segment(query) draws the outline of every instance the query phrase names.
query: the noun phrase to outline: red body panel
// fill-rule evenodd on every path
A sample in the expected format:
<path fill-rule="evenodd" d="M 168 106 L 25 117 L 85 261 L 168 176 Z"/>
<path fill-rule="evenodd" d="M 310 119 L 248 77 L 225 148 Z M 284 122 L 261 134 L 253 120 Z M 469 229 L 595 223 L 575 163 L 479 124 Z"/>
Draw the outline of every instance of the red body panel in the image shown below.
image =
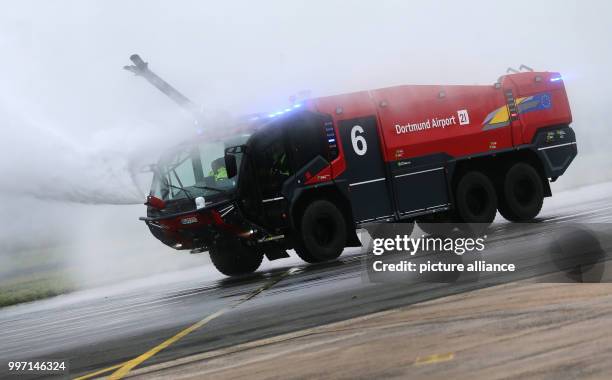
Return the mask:
<path fill-rule="evenodd" d="M 332 171 L 334 166 L 334 162 L 336 162 L 336 167 L 340 159 L 336 159 L 332 164 L 314 175 L 311 172 L 306 174 L 307 179 L 305 183 L 307 185 L 312 185 L 317 183 L 321 183 L 329 181 L 332 179 Z M 337 167 L 336 171 L 341 172 Z"/>
<path fill-rule="evenodd" d="M 182 245 L 182 248 L 194 248 L 192 245 L 193 242 L 191 238 L 185 238 L 180 231 L 187 231 L 196 232 L 201 229 L 205 229 L 214 226 L 231 233 L 238 235 L 244 234 L 248 232 L 242 230 L 237 226 L 226 223 L 221 217 L 217 210 L 211 210 L 202 212 L 195 211 L 192 213 L 186 214 L 179 217 L 162 220 L 156 222 L 165 230 L 166 237 Z"/>
<path fill-rule="evenodd" d="M 561 77 L 559 73 L 524 73 L 507 76 L 505 78 L 504 84 L 508 83 L 508 86 L 513 86 L 516 90 L 518 98 L 533 96 L 539 93 L 547 92 L 551 94 L 551 107 L 533 112 L 520 113 L 519 116 L 522 126 L 522 130 L 523 144 L 530 143 L 538 128 L 560 124 L 570 124 L 572 121 L 572 117 L 568 99 L 563 81 L 562 80 L 550 81 Z M 537 83 L 534 79 L 538 75 L 543 79 Z"/>
<path fill-rule="evenodd" d="M 487 131 L 482 131 L 482 122 L 490 111 L 504 105 L 503 94 L 492 86 L 403 86 L 373 91 L 373 100 L 379 104 L 387 104 L 383 107 L 378 107 L 385 145 L 384 149 L 385 161 L 421 156 L 439 152 L 444 152 L 452 156 L 460 156 L 507 148 L 513 146 L 510 128 L 500 128 Z M 470 124 L 460 125 L 457 111 L 467 110 Z M 428 123 L 430 128 L 405 132 L 404 126 L 421 124 Z M 434 122 L 438 122 L 442 126 L 434 127 Z"/>
<path fill-rule="evenodd" d="M 503 150 L 531 142 L 538 128 L 571 123 L 572 119 L 564 84 L 559 74 L 551 72 L 525 72 L 501 77 L 498 85 L 449 86 L 435 85 L 406 85 L 319 98 L 308 101 L 307 108 L 333 116 L 337 137 L 339 121 L 372 115 L 377 115 L 382 153 L 386 162 L 438 153 L 445 153 L 453 157 L 462 157 Z M 331 167 L 313 175 L 309 183 L 321 182 L 330 172 L 334 179 L 346 169 L 343 151 L 343 144 L 339 141 L 339 156 L 331 163 Z M 518 109 L 517 118 L 513 120 L 506 95 L 509 90 Z"/>

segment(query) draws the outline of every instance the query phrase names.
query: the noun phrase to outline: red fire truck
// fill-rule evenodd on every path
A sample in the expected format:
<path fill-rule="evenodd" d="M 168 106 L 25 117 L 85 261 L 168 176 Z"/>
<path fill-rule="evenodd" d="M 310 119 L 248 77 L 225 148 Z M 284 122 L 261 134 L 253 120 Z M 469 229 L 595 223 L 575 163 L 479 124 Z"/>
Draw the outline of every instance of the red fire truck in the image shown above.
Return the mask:
<path fill-rule="evenodd" d="M 515 222 L 531 221 L 538 215 L 545 197 L 551 196 L 550 183 L 563 174 L 577 153 L 570 108 L 563 81 L 559 73 L 525 71 L 502 76 L 492 85 L 406 85 L 305 100 L 281 111 L 251 117 L 235 130 L 216 136 L 206 133 L 164 154 L 155 168 L 152 190 L 147 200 L 147 217 L 143 219 L 155 237 L 173 248 L 209 252 L 214 265 L 225 275 L 239 275 L 256 271 L 265 255 L 270 260 L 287 257 L 286 249 L 294 249 L 303 260 L 313 263 L 337 258 L 346 246 L 360 246 L 355 230 L 373 222 L 419 223 L 426 232 L 437 233 L 436 222 L 490 224 L 498 211 L 508 220 Z"/>

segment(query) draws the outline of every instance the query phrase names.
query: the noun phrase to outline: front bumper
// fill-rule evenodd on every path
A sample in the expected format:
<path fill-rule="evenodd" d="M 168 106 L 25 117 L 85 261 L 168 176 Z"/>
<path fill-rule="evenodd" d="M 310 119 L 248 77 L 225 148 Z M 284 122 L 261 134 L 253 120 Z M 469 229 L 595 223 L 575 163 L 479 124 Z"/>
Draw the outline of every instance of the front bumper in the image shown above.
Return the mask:
<path fill-rule="evenodd" d="M 573 129 L 568 126 L 561 126 L 563 127 L 552 128 L 542 131 L 535 136 L 534 143 L 535 149 L 543 164 L 546 178 L 557 178 L 563 174 L 577 155 L 577 146 L 575 133 Z"/>

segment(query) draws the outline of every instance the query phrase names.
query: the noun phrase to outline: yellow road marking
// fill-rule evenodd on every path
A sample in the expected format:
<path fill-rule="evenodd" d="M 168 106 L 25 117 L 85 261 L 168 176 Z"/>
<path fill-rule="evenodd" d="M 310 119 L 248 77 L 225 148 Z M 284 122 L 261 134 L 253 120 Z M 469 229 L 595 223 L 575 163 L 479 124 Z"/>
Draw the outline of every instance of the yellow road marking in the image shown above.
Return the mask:
<path fill-rule="evenodd" d="M 116 369 L 121 367 L 122 366 L 128 362 L 118 364 L 110 367 L 99 370 L 96 371 L 80 377 L 75 378 L 74 380 L 85 380 L 107 372 L 109 372 Z"/>
<path fill-rule="evenodd" d="M 114 380 L 123 378 L 132 369 L 164 349 L 168 347 L 182 338 L 213 320 L 231 309 L 229 308 L 224 308 L 210 315 L 198 322 L 183 330 L 174 336 L 168 339 L 159 345 L 137 357 L 129 361 L 112 374 L 108 379 Z"/>
<path fill-rule="evenodd" d="M 417 357 L 417 358 L 414 363 L 415 366 L 427 365 L 436 363 L 449 361 L 454 359 L 454 353 L 446 353 L 444 354 L 437 354 L 431 355 L 424 357 Z"/>
<path fill-rule="evenodd" d="M 84 380 L 115 370 L 117 370 L 110 375 L 109 379 L 116 380 L 124 377 L 134 368 L 169 346 L 178 341 L 190 333 L 202 327 L 211 321 L 243 303 L 255 297 L 264 291 L 276 284 L 287 276 L 302 270 L 298 268 L 291 268 L 254 291 L 248 294 L 233 305 L 222 309 L 208 316 L 178 333 L 174 336 L 168 339 L 162 343 L 137 357 L 126 362 L 90 373 L 73 380 Z"/>

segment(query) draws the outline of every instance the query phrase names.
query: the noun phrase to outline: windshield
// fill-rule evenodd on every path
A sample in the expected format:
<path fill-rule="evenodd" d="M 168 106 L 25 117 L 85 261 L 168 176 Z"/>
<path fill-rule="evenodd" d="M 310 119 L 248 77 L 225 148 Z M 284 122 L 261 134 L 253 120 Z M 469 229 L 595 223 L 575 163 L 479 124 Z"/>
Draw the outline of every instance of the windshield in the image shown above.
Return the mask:
<path fill-rule="evenodd" d="M 160 161 L 153 182 L 150 194 L 164 200 L 171 200 L 188 198 L 195 198 L 201 196 L 207 197 L 232 191 L 235 187 L 238 176 L 228 179 L 225 166 L 224 153 L 226 148 L 244 144 L 249 136 L 243 135 L 230 140 L 210 142 L 204 142 L 192 145 L 186 144 L 166 155 Z M 239 168 L 243 153 L 235 153 L 237 164 Z"/>

